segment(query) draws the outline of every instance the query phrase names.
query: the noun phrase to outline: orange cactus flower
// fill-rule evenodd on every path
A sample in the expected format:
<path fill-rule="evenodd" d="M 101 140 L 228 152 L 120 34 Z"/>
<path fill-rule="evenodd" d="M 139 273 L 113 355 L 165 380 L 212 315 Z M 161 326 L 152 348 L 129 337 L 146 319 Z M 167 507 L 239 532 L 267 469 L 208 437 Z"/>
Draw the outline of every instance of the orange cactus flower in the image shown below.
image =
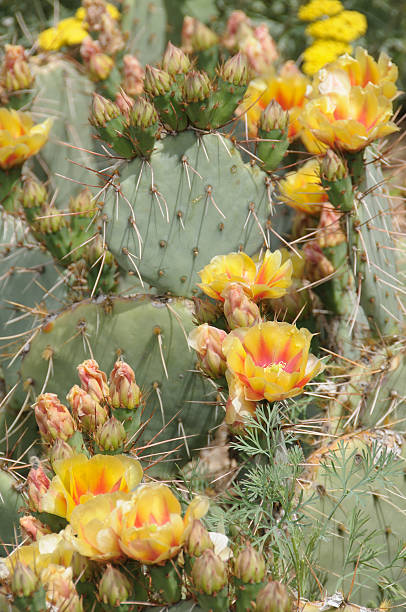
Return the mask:
<path fill-rule="evenodd" d="M 308 130 L 318 139 L 333 149 L 356 152 L 364 148 L 370 143 L 378 138 L 384 137 L 398 130 L 397 126 L 390 120 L 392 116 L 392 105 L 389 99 L 380 93 L 375 86 L 370 83 L 365 88 L 357 87 L 352 87 L 347 95 L 344 91 L 338 93 L 328 91 L 322 96 L 308 102 L 305 106 L 301 115 L 301 121 Z"/>
<path fill-rule="evenodd" d="M 176 556 L 182 545 L 194 519 L 200 518 L 208 511 L 208 502 L 205 498 L 197 497 L 192 501 L 187 510 L 184 517 L 181 516 L 181 505 L 168 486 L 160 483 L 148 483 L 139 486 L 132 495 L 130 501 L 119 503 L 111 518 L 113 527 L 119 535 L 120 547 L 127 556 L 145 564 L 156 564 Z"/>
<path fill-rule="evenodd" d="M 248 297 L 256 302 L 262 299 L 278 298 L 285 294 L 291 283 L 292 265 L 289 260 L 282 264 L 282 257 L 280 251 L 271 252 L 267 250 L 262 258 L 256 264 L 249 256 L 242 252 L 225 255 L 215 256 L 205 268 L 199 272 L 202 281 L 198 286 L 210 297 L 224 302 L 223 292 L 228 285 L 235 283 L 241 284 Z"/>
<path fill-rule="evenodd" d="M 291 140 L 299 135 L 300 125 L 298 121 L 298 117 L 301 109 L 306 101 L 306 95 L 310 82 L 299 70 L 292 61 L 288 61 L 282 68 L 278 76 L 274 74 L 268 78 L 259 78 L 252 81 L 249 85 L 243 101 L 238 110 L 237 113 L 247 120 L 249 135 L 256 136 L 258 123 L 262 112 L 272 100 L 276 100 L 285 111 L 289 111 L 289 128 L 288 135 Z"/>
<path fill-rule="evenodd" d="M 48 135 L 52 125 L 52 119 L 47 119 L 41 123 L 35 125 L 29 113 L 18 111 L 12 109 L 0 108 L 0 169 L 7 170 L 14 166 L 21 165 L 30 157 L 36 154 L 42 147 L 48 139 Z"/>
<path fill-rule="evenodd" d="M 52 480 L 48 490 L 41 500 L 42 510 L 65 518 L 69 521 L 73 510 L 76 506 L 84 503 L 95 496 L 108 493 L 112 493 L 116 491 L 127 492 L 134 488 L 141 481 L 143 473 L 139 462 L 133 458 L 122 455 L 111 456 L 107 455 L 96 455 L 89 459 L 83 453 L 72 457 L 54 462 L 53 467 L 56 475 Z"/>
<path fill-rule="evenodd" d="M 300 167 L 298 171 L 288 173 L 279 183 L 280 200 L 299 211 L 312 215 L 319 214 L 325 203 L 328 202 L 328 196 L 320 181 L 320 167 L 318 159 L 311 159 Z"/>
<path fill-rule="evenodd" d="M 272 321 L 259 324 L 250 328 L 241 328 L 230 333 L 223 343 L 223 351 L 227 359 L 228 377 L 237 377 L 244 386 L 246 400 L 257 401 L 265 399 L 271 402 L 295 396 L 303 392 L 303 387 L 323 369 L 323 364 L 309 352 L 312 335 L 306 328 L 298 329 L 294 325 Z"/>

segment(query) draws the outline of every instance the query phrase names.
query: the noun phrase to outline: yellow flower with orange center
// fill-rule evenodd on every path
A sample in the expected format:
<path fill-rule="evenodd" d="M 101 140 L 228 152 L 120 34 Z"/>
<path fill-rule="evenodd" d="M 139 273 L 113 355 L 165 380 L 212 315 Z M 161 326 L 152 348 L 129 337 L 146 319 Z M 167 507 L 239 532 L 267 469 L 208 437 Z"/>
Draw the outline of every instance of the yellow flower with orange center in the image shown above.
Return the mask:
<path fill-rule="evenodd" d="M 143 472 L 139 462 L 133 458 L 123 455 L 96 455 L 89 459 L 83 453 L 63 460 L 55 461 L 53 466 L 56 475 L 52 480 L 49 488 L 41 500 L 41 507 L 43 511 L 63 517 L 69 521 L 73 510 L 77 506 L 86 502 L 93 497 L 108 493 L 121 492 L 129 492 L 141 481 Z"/>
<path fill-rule="evenodd" d="M 293 62 L 287 62 L 282 68 L 278 76 L 273 75 L 268 78 L 259 78 L 252 81 L 249 85 L 243 101 L 238 109 L 237 113 L 241 116 L 243 121 L 246 119 L 250 136 L 255 136 L 257 132 L 257 128 L 261 113 L 268 105 L 272 100 L 276 100 L 285 111 L 289 111 L 289 128 L 288 135 L 290 139 L 295 138 L 298 134 L 300 126 L 297 120 L 301 109 L 305 102 L 307 89 L 309 85 L 309 80 L 298 69 Z"/>
<path fill-rule="evenodd" d="M 218 300 L 223 301 L 222 293 L 226 287 L 236 282 L 241 285 L 248 297 L 255 301 L 271 298 L 278 298 L 285 294 L 291 283 L 292 265 L 289 260 L 282 264 L 282 257 L 280 251 L 271 252 L 267 250 L 262 258 L 256 264 L 249 256 L 242 252 L 225 255 L 215 256 L 205 268 L 199 272 L 202 282 L 198 285 L 208 296 Z"/>
<path fill-rule="evenodd" d="M 47 119 L 41 123 L 35 125 L 30 114 L 23 112 L 4 108 L 0 108 L 0 168 L 6 170 L 14 166 L 23 164 L 28 158 L 36 154 L 42 147 L 48 139 L 48 135 L 52 125 L 52 119 Z"/>
<path fill-rule="evenodd" d="M 272 321 L 259 324 L 249 328 L 241 328 L 230 333 L 223 343 L 223 352 L 227 359 L 228 373 L 227 377 L 229 381 L 236 377 L 244 385 L 245 400 L 258 401 L 265 399 L 271 402 L 295 396 L 303 392 L 303 387 L 323 369 L 323 364 L 313 355 L 309 353 L 312 334 L 305 328 L 299 329 L 294 325 Z"/>
<path fill-rule="evenodd" d="M 331 148 L 352 152 L 356 152 L 364 148 L 373 141 L 386 136 L 398 130 L 397 126 L 390 120 L 392 116 L 392 104 L 388 98 L 378 92 L 374 85 L 368 84 L 365 88 L 357 87 L 352 87 L 348 95 L 344 93 L 328 93 L 308 102 L 305 106 L 301 115 L 301 122 L 315 137 Z"/>
<path fill-rule="evenodd" d="M 300 167 L 299 170 L 288 173 L 279 183 L 279 198 L 288 205 L 306 214 L 315 215 L 320 213 L 324 203 L 328 202 L 328 196 L 320 181 L 320 167 L 318 159 L 311 159 Z"/>

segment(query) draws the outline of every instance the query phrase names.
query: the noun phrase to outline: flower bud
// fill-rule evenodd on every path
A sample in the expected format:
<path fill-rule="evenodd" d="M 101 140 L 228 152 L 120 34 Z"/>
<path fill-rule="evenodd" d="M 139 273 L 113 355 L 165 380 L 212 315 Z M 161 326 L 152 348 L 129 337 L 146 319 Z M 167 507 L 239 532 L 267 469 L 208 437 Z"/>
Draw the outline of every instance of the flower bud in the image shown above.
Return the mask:
<path fill-rule="evenodd" d="M 317 241 L 313 240 L 308 242 L 303 248 L 303 253 L 305 257 L 305 277 L 311 282 L 316 282 L 321 280 L 334 273 L 335 269 L 333 265 L 328 258 L 324 255 L 322 250 Z"/>
<path fill-rule="evenodd" d="M 109 415 L 106 407 L 101 405 L 89 394 L 77 385 L 74 385 L 69 392 L 66 397 L 71 407 L 73 415 L 76 421 L 80 423 L 82 429 L 86 432 L 93 432 L 107 421 Z"/>
<path fill-rule="evenodd" d="M 197 19 L 186 15 L 184 18 L 182 29 L 182 48 L 188 53 L 204 51 L 217 44 L 219 40 L 218 35 Z"/>
<path fill-rule="evenodd" d="M 19 45 L 12 45 L 6 44 L 4 50 L 6 50 L 0 75 L 0 82 L 8 92 L 18 91 L 30 88 L 33 84 L 34 78 L 30 70 L 25 49 Z"/>
<path fill-rule="evenodd" d="M 266 586 L 262 589 L 259 592 L 256 599 L 256 612 L 291 612 L 292 606 L 292 602 L 286 587 L 282 584 L 278 582 L 270 580 Z"/>
<path fill-rule="evenodd" d="M 38 396 L 36 403 L 34 405 L 35 416 L 43 442 L 50 443 L 59 438 L 65 441 L 69 439 L 76 430 L 76 426 L 72 417 L 67 407 L 61 404 L 57 395 L 52 393 L 45 393 Z"/>
<path fill-rule="evenodd" d="M 206 549 L 195 561 L 192 570 L 192 579 L 195 586 L 198 590 L 208 595 L 212 595 L 220 591 L 224 588 L 227 583 L 227 574 L 226 565 L 212 550 Z"/>
<path fill-rule="evenodd" d="M 47 200 L 48 195 L 45 186 L 40 182 L 36 179 L 30 177 L 26 177 L 23 182 L 23 187 L 21 191 L 20 200 L 24 208 L 41 207 Z"/>
<path fill-rule="evenodd" d="M 229 396 L 226 405 L 226 412 L 225 421 L 231 431 L 236 434 L 243 433 L 246 427 L 247 420 L 255 416 L 256 408 L 256 402 L 247 400 L 245 397 L 245 391 L 244 387 L 238 378 L 226 374 L 229 388 Z"/>
<path fill-rule="evenodd" d="M 89 558 L 82 556 L 79 552 L 74 552 L 71 559 L 70 566 L 72 569 L 72 575 L 76 582 L 77 578 L 82 582 L 87 581 L 91 581 L 93 575 L 91 562 Z"/>
<path fill-rule="evenodd" d="M 158 115 L 154 106 L 151 102 L 142 97 L 138 97 L 135 101 L 133 106 L 129 114 L 129 125 L 137 126 L 143 129 L 148 128 L 157 123 L 158 119 Z"/>
<path fill-rule="evenodd" d="M 122 115 L 128 118 L 129 113 L 134 104 L 135 100 L 131 97 L 122 89 L 117 93 L 115 102 L 119 109 Z"/>
<path fill-rule="evenodd" d="M 320 216 L 318 228 L 320 230 L 317 234 L 317 241 L 321 248 L 334 247 L 344 242 L 347 240 L 346 235 L 341 226 L 340 222 L 342 214 L 335 209 L 331 204 L 328 203 L 323 205 Z"/>
<path fill-rule="evenodd" d="M 131 410 L 140 405 L 140 390 L 135 381 L 135 374 L 131 367 L 126 363 L 122 361 L 117 361 L 110 375 L 110 391 L 111 405 L 115 408 L 122 408 Z"/>
<path fill-rule="evenodd" d="M 52 234 L 57 232 L 68 225 L 68 221 L 66 217 L 57 211 L 59 210 L 53 206 L 47 205 L 43 206 L 39 215 L 35 221 L 34 227 L 36 231 L 45 234 Z"/>
<path fill-rule="evenodd" d="M 17 561 L 14 568 L 11 583 L 11 590 L 14 596 L 19 597 L 30 597 L 37 589 L 39 585 L 39 580 L 32 569 L 19 561 Z"/>
<path fill-rule="evenodd" d="M 124 78 L 122 86 L 125 92 L 131 96 L 137 96 L 143 93 L 144 87 L 144 77 L 145 75 L 144 70 L 136 56 L 126 54 L 123 58 L 123 66 Z"/>
<path fill-rule="evenodd" d="M 189 345 L 197 352 L 199 357 L 198 364 L 202 371 L 211 377 L 216 378 L 222 376 L 225 372 L 227 367 L 225 358 L 222 351 L 222 345 L 223 341 L 227 335 L 226 331 L 210 326 L 206 323 L 199 326 L 190 332 L 188 340 Z"/>
<path fill-rule="evenodd" d="M 116 451 L 122 448 L 126 440 L 126 433 L 123 424 L 114 417 L 111 417 L 108 421 L 101 426 L 96 432 L 95 436 L 95 440 L 100 449 L 104 451 Z"/>
<path fill-rule="evenodd" d="M 195 519 L 192 524 L 191 528 L 187 536 L 185 544 L 185 549 L 188 554 L 194 557 L 200 557 L 205 550 L 214 550 L 214 545 L 210 537 L 209 533 L 203 525 L 199 519 Z"/>
<path fill-rule="evenodd" d="M 90 78 L 94 81 L 106 80 L 114 66 L 114 62 L 112 58 L 107 55 L 103 53 L 99 53 L 92 55 L 89 61 L 88 66 Z"/>
<path fill-rule="evenodd" d="M 91 242 L 84 246 L 83 254 L 83 258 L 91 265 L 100 260 L 104 253 L 104 266 L 114 266 L 114 257 L 110 251 L 108 250 L 103 238 L 100 234 L 97 234 Z"/>
<path fill-rule="evenodd" d="M 183 50 L 175 46 L 169 41 L 163 57 L 162 63 L 162 67 L 165 72 L 174 77 L 177 74 L 186 74 L 190 69 L 190 61 L 186 54 L 185 54 Z"/>
<path fill-rule="evenodd" d="M 121 602 L 128 600 L 132 592 L 132 585 L 126 576 L 117 569 L 109 565 L 108 565 L 100 581 L 98 590 L 101 601 L 105 604 L 112 607 L 118 607 Z"/>
<path fill-rule="evenodd" d="M 107 122 L 119 116 L 120 114 L 120 110 L 118 106 L 113 102 L 109 100 L 98 94 L 93 94 L 92 106 L 90 115 L 89 120 L 92 125 L 96 127 L 104 127 Z"/>
<path fill-rule="evenodd" d="M 70 212 L 75 213 L 79 213 L 78 217 L 79 216 L 92 218 L 97 210 L 97 206 L 93 200 L 93 197 L 91 192 L 88 188 L 84 188 L 76 197 L 70 197 L 69 208 Z"/>
<path fill-rule="evenodd" d="M 43 470 L 41 463 L 37 460 L 36 460 L 29 472 L 27 478 L 27 483 L 28 501 L 30 509 L 37 512 L 42 512 L 41 504 L 41 500 L 43 496 L 47 491 L 50 485 L 50 481 Z"/>
<path fill-rule="evenodd" d="M 283 110 L 281 106 L 276 100 L 272 100 L 264 110 L 261 115 L 259 124 L 259 128 L 266 132 L 269 132 L 273 130 L 280 130 L 283 132 L 287 131 L 289 123 L 289 113 Z"/>
<path fill-rule="evenodd" d="M 249 74 L 247 58 L 240 52 L 229 58 L 219 70 L 219 75 L 223 80 L 236 86 L 247 86 L 249 79 Z"/>
<path fill-rule="evenodd" d="M 20 517 L 19 522 L 20 526 L 24 535 L 34 542 L 41 538 L 44 535 L 52 533 L 51 529 L 46 526 L 42 522 L 31 515 Z"/>
<path fill-rule="evenodd" d="M 205 72 L 191 71 L 186 75 L 183 87 L 184 98 L 186 102 L 195 102 L 202 101 L 209 97 L 211 90 L 211 83 L 209 77 Z"/>
<path fill-rule="evenodd" d="M 244 549 L 240 551 L 234 563 L 234 575 L 245 583 L 258 583 L 262 581 L 265 575 L 265 562 L 263 556 L 260 554 L 248 543 Z"/>
<path fill-rule="evenodd" d="M 116 21 L 111 15 L 106 12 L 101 17 L 101 26 L 98 40 L 104 52 L 112 56 L 123 49 L 125 45 L 125 41 L 122 33 Z"/>
<path fill-rule="evenodd" d="M 218 303 L 212 303 L 207 300 L 203 300 L 197 297 L 193 298 L 195 308 L 194 317 L 195 321 L 199 324 L 206 323 L 212 323 L 216 321 L 219 317 L 221 313 Z"/>
<path fill-rule="evenodd" d="M 224 314 L 231 329 L 234 329 L 240 327 L 249 327 L 261 322 L 259 307 L 246 296 L 242 286 L 236 283 L 227 286 L 221 295 L 224 299 Z"/>
<path fill-rule="evenodd" d="M 74 451 L 68 443 L 61 439 L 56 439 L 53 445 L 50 450 L 49 454 L 49 458 L 52 466 L 53 466 L 55 461 L 67 459 L 74 455 Z"/>
<path fill-rule="evenodd" d="M 41 572 L 41 582 L 46 585 L 46 599 L 50 610 L 62 610 L 65 612 L 83 612 L 83 607 L 75 586 L 72 579 L 72 568 L 58 565 L 50 564 Z"/>
<path fill-rule="evenodd" d="M 85 361 L 77 367 L 79 377 L 83 389 L 93 397 L 96 401 L 101 402 L 109 398 L 109 389 L 107 383 L 107 377 L 105 373 L 101 371 L 97 362 L 93 359 L 85 360 Z"/>
<path fill-rule="evenodd" d="M 152 98 L 166 93 L 170 91 L 171 87 L 171 78 L 168 73 L 162 70 L 146 65 L 145 70 L 145 75 L 144 86 L 145 92 L 149 94 Z"/>
<path fill-rule="evenodd" d="M 348 175 L 344 160 L 339 157 L 335 152 L 329 149 L 324 156 L 321 165 L 321 175 L 329 181 L 339 180 L 343 178 Z"/>

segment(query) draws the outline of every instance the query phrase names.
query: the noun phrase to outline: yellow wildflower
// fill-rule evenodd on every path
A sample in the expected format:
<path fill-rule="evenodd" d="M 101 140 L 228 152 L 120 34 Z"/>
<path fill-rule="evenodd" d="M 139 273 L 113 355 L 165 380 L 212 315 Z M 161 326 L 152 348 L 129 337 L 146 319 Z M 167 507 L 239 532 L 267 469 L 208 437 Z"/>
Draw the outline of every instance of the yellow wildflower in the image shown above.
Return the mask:
<path fill-rule="evenodd" d="M 313 21 L 322 17 L 325 16 L 329 17 L 335 15 L 344 9 L 342 3 L 338 0 L 311 0 L 310 2 L 300 7 L 298 12 L 298 16 L 300 20 L 305 21 Z"/>
<path fill-rule="evenodd" d="M 0 168 L 6 170 L 16 165 L 20 165 L 30 157 L 34 155 L 40 150 L 47 140 L 52 123 L 52 119 L 47 119 L 42 123 L 35 125 L 29 113 L 22 112 L 4 108 L 0 108 Z"/>
<path fill-rule="evenodd" d="M 332 62 L 345 53 L 351 53 L 352 47 L 346 43 L 333 40 L 326 40 L 317 40 L 305 50 L 303 55 L 304 61 L 303 68 L 303 72 L 308 75 L 312 75 L 327 64 Z"/>
<path fill-rule="evenodd" d="M 62 46 L 70 46 L 80 44 L 88 34 L 85 25 L 82 21 L 72 17 L 63 20 L 58 23 L 57 27 L 52 27 L 45 30 L 39 34 L 38 41 L 39 46 L 44 50 L 47 51 L 59 50 Z"/>
<path fill-rule="evenodd" d="M 365 34 L 367 27 L 367 22 L 366 18 L 363 14 L 356 11 L 352 11 L 344 10 L 339 14 L 329 18 L 314 22 L 306 28 L 306 33 L 316 39 L 322 39 L 335 40 L 347 43 L 356 39 Z"/>
<path fill-rule="evenodd" d="M 59 50 L 62 45 L 62 38 L 60 33 L 56 27 L 51 27 L 41 32 L 38 37 L 38 44 L 43 50 L 48 51 L 52 51 Z"/>

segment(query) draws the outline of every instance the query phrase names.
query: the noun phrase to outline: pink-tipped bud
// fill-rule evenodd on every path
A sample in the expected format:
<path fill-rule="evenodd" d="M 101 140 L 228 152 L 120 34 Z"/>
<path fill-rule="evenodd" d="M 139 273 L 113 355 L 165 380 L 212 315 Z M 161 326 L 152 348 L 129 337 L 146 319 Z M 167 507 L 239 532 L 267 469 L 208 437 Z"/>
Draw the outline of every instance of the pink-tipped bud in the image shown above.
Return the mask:
<path fill-rule="evenodd" d="M 269 132 L 275 130 L 280 130 L 284 132 L 287 130 L 289 123 L 289 113 L 283 110 L 281 106 L 276 100 L 272 100 L 267 106 L 262 113 L 260 118 L 259 127 L 264 131 Z"/>
<path fill-rule="evenodd" d="M 185 545 L 185 549 L 188 554 L 194 557 L 200 557 L 205 550 L 214 550 L 214 545 L 210 537 L 209 533 L 203 525 L 199 519 L 195 519 L 192 524 L 191 528 L 186 539 Z"/>
<path fill-rule="evenodd" d="M 247 15 L 241 10 L 234 10 L 229 17 L 226 26 L 226 30 L 222 41 L 225 47 L 230 50 L 236 49 L 239 41 L 243 38 L 243 32 L 251 33 L 252 29 L 251 25 L 251 21 Z"/>
<path fill-rule="evenodd" d="M 192 330 L 189 335 L 188 342 L 191 347 L 197 352 L 199 357 L 198 362 L 200 369 L 210 377 L 217 378 L 224 375 L 227 366 L 225 358 L 222 351 L 222 344 L 227 334 L 224 330 L 218 329 L 205 323 Z"/>
<path fill-rule="evenodd" d="M 76 215 L 79 216 L 91 218 L 94 216 L 98 209 L 96 203 L 93 198 L 91 191 L 87 188 L 85 188 L 76 196 L 70 198 L 69 205 L 69 210 Z"/>
<path fill-rule="evenodd" d="M 66 396 L 71 407 L 74 418 L 79 423 L 82 430 L 86 432 L 93 432 L 107 421 L 109 415 L 106 407 L 102 405 L 92 397 L 92 396 L 77 385 L 74 385 Z"/>
<path fill-rule="evenodd" d="M 263 556 L 259 553 L 248 543 L 243 550 L 242 549 L 234 561 L 234 573 L 237 578 L 246 583 L 259 583 L 264 579 L 265 573 L 265 562 Z"/>
<path fill-rule="evenodd" d="M 56 394 L 50 393 L 44 393 L 39 396 L 34 406 L 35 416 L 43 442 L 50 443 L 59 438 L 65 441 L 72 436 L 76 429 L 75 423 L 67 407 L 62 404 Z"/>
<path fill-rule="evenodd" d="M 126 433 L 123 424 L 114 417 L 112 417 L 96 431 L 95 438 L 96 442 L 100 449 L 100 450 L 109 452 L 116 451 L 123 448 L 126 440 Z"/>
<path fill-rule="evenodd" d="M 77 368 L 80 381 L 83 389 L 93 397 L 97 401 L 101 403 L 109 398 L 109 391 L 106 374 L 100 370 L 98 363 L 94 359 L 89 359 L 80 364 Z"/>
<path fill-rule="evenodd" d="M 122 361 L 117 361 L 110 375 L 110 391 L 111 405 L 115 408 L 122 408 L 131 410 L 140 405 L 140 390 L 135 380 L 135 374 L 131 367 L 126 363 Z"/>
<path fill-rule="evenodd" d="M 31 568 L 18 561 L 17 561 L 14 567 L 11 583 L 11 591 L 14 596 L 19 597 L 30 597 L 37 589 L 39 585 L 39 579 Z"/>
<path fill-rule="evenodd" d="M 185 16 L 183 23 L 181 36 L 182 44 L 182 48 L 188 53 L 204 51 L 217 44 L 219 40 L 217 34 L 197 19 L 189 16 Z"/>
<path fill-rule="evenodd" d="M 123 35 L 115 19 L 106 11 L 101 18 L 101 25 L 98 40 L 104 52 L 109 55 L 113 56 L 124 48 L 125 42 Z"/>
<path fill-rule="evenodd" d="M 143 93 L 144 87 L 144 80 L 145 72 L 136 56 L 127 54 L 123 58 L 123 64 L 124 78 L 122 86 L 125 92 L 131 96 L 137 96 Z"/>
<path fill-rule="evenodd" d="M 83 605 L 72 579 L 72 567 L 65 567 L 58 565 L 50 564 L 41 572 L 41 581 L 46 584 L 48 609 L 53 610 L 62 610 L 65 612 L 83 612 Z"/>
<path fill-rule="evenodd" d="M 70 445 L 65 441 L 60 439 L 56 439 L 54 443 L 49 452 L 49 457 L 52 467 L 56 461 L 67 459 L 74 455 L 74 451 Z"/>
<path fill-rule="evenodd" d="M 116 96 L 115 102 L 119 109 L 122 114 L 127 118 L 128 118 L 129 113 L 134 104 L 135 100 L 127 94 L 124 90 L 120 90 L 120 91 Z"/>
<path fill-rule="evenodd" d="M 36 461 L 34 466 L 30 470 L 27 477 L 27 488 L 29 508 L 33 511 L 40 512 L 42 511 L 41 502 L 42 498 L 47 491 L 50 485 L 50 481 L 43 469 L 41 464 L 37 461 Z"/>
<path fill-rule="evenodd" d="M 133 590 L 130 582 L 124 574 L 110 565 L 108 565 L 100 581 L 98 590 L 101 601 L 105 604 L 112 607 L 118 607 L 121 602 L 128 600 Z"/>
<path fill-rule="evenodd" d="M 286 587 L 281 583 L 271 580 L 264 588 L 260 590 L 256 598 L 256 612 L 291 612 L 292 608 L 292 601 Z"/>
<path fill-rule="evenodd" d="M 210 80 L 208 76 L 205 72 L 194 71 L 188 73 L 185 78 L 183 86 L 183 93 L 186 102 L 197 102 L 202 101 L 209 97 L 212 88 Z"/>
<path fill-rule="evenodd" d="M 348 176 L 348 171 L 345 165 L 345 161 L 330 149 L 328 149 L 323 159 L 321 165 L 321 176 L 329 181 L 334 181 L 343 179 L 346 176 Z"/>
<path fill-rule="evenodd" d="M 144 89 L 151 97 L 155 97 L 166 93 L 170 91 L 171 87 L 171 78 L 169 74 L 163 70 L 146 65 L 145 70 L 145 74 Z"/>
<path fill-rule="evenodd" d="M 0 75 L 0 82 L 8 92 L 12 92 L 27 89 L 32 86 L 34 79 L 33 75 L 31 73 L 27 59 L 27 54 L 24 48 L 19 45 L 13 45 L 5 44 L 5 54 Z"/>
<path fill-rule="evenodd" d="M 104 127 L 107 122 L 119 116 L 120 114 L 120 110 L 118 106 L 113 102 L 109 100 L 98 94 L 93 94 L 92 106 L 89 118 L 89 122 L 96 127 Z"/>
<path fill-rule="evenodd" d="M 174 77 L 177 74 L 186 74 L 190 69 L 190 61 L 186 54 L 185 54 L 183 50 L 175 46 L 169 41 L 163 57 L 162 63 L 162 67 L 165 72 Z"/>
<path fill-rule="evenodd" d="M 90 78 L 94 81 L 106 80 L 114 66 L 114 62 L 112 58 L 107 55 L 103 53 L 99 53 L 92 55 L 88 63 L 88 67 Z"/>
<path fill-rule="evenodd" d="M 329 276 L 334 273 L 335 269 L 333 265 L 323 252 L 317 241 L 313 240 L 308 242 L 303 248 L 303 253 L 305 257 L 305 276 L 309 281 L 314 282 L 319 281 Z"/>
<path fill-rule="evenodd" d="M 231 329 L 234 329 L 240 327 L 251 327 L 251 326 L 261 322 L 259 307 L 247 297 L 241 285 L 234 283 L 235 284 L 228 285 L 221 295 L 224 299 L 224 314 Z"/>
<path fill-rule="evenodd" d="M 23 187 L 21 191 L 20 200 L 24 208 L 41 207 L 47 200 L 48 195 L 45 186 L 40 182 L 36 179 L 30 177 L 26 177 L 23 183 Z"/>
<path fill-rule="evenodd" d="M 247 86 L 249 79 L 248 63 L 246 57 L 240 52 L 227 60 L 224 65 L 219 68 L 219 75 L 223 80 L 236 86 Z"/>
<path fill-rule="evenodd" d="M 52 533 L 51 529 L 45 525 L 40 521 L 31 515 L 20 517 L 19 522 L 20 526 L 24 535 L 34 542 L 41 538 L 44 535 Z"/>
<path fill-rule="evenodd" d="M 207 549 L 195 561 L 192 570 L 192 579 L 196 589 L 208 595 L 212 595 L 222 590 L 228 582 L 226 564 L 211 550 Z"/>

